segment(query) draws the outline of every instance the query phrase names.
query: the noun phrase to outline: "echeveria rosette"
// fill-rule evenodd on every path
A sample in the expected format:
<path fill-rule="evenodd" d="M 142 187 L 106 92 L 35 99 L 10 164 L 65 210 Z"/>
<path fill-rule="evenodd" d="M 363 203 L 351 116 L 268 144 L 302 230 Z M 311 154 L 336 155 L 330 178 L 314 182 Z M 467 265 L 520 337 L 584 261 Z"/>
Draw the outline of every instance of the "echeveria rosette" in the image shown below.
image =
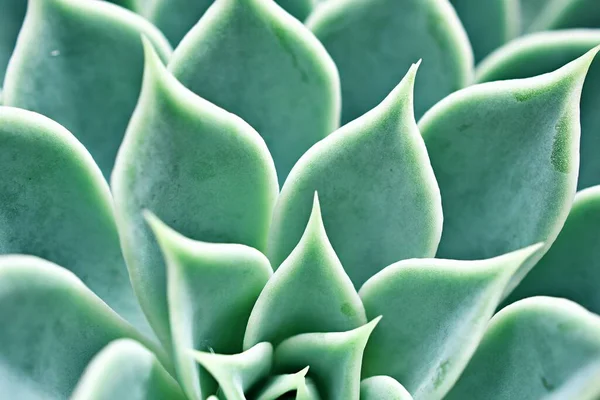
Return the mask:
<path fill-rule="evenodd" d="M 123 6 L 148 17 L 148 1 L 114 1 L 118 6 L 96 1 L 34 0 L 5 80 L 10 96 L 65 111 L 53 118 L 75 131 L 66 118 L 81 115 L 81 128 L 97 127 L 108 111 L 129 121 L 114 170 L 110 162 L 98 169 L 104 150 L 78 141 L 68 130 L 40 114 L 11 107 L 0 107 L 0 196 L 0 249 L 6 256 L 0 257 L 0 319 L 11 322 L 0 330 L 0 393 L 23 399 L 98 399 L 321 400 L 488 399 L 596 399 L 600 393 L 600 317 L 567 300 L 539 296 L 521 300 L 494 315 L 502 301 L 533 295 L 564 295 L 593 310 L 600 305 L 594 291 L 598 206 L 597 186 L 575 195 L 579 158 L 579 96 L 596 48 L 556 71 L 535 78 L 475 85 L 444 98 L 416 125 L 413 109 L 413 88 L 422 114 L 427 104 L 470 82 L 455 78 L 471 76 L 469 43 L 448 3 L 434 1 L 397 3 L 381 0 L 368 7 L 356 0 L 318 6 L 307 24 L 323 39 L 341 70 L 355 67 L 339 50 L 353 46 L 366 51 L 365 42 L 347 40 L 347 22 L 362 14 L 363 38 L 374 38 L 366 29 L 381 18 L 379 45 L 369 49 L 376 69 L 384 65 L 399 29 L 383 5 L 402 8 L 409 29 L 402 41 L 421 37 L 422 67 L 405 53 L 395 62 L 404 78 L 388 67 L 377 96 L 366 97 L 360 117 L 337 130 L 340 90 L 335 64 L 309 30 L 273 2 L 265 0 L 217 0 L 169 59 L 170 47 L 157 29 Z M 442 77 L 449 90 L 432 85 L 431 57 L 451 63 L 463 72 Z M 136 106 L 118 108 L 120 91 L 106 97 L 118 75 L 130 100 L 142 89 Z M 35 87 L 57 90 L 72 72 L 71 90 L 35 98 Z M 85 107 L 77 94 L 98 87 L 94 101 L 106 100 L 101 107 Z M 100 131 L 114 146 L 126 130 Z M 514 16 L 499 20 L 496 45 Z M 295 116 L 294 135 L 277 134 Z M 564 279 L 565 259 L 574 263 L 572 279 Z M 593 43 L 556 65 L 556 69 L 593 47 Z M 39 44 L 29 40 L 43 28 L 46 34 Z M 300 132 L 308 132 L 299 148 L 294 140 Z M 169 10 L 181 16 L 185 1 Z M 473 41 L 475 48 L 486 52 L 485 41 Z M 112 197 L 105 179 L 112 170 Z M 56 73 L 62 83 L 43 80 Z M 436 254 L 470 261 L 431 258 Z M 115 45 L 119 57 L 107 62 Z M 451 44 L 439 49 L 441 35 Z M 342 74 L 342 89 L 351 82 Z M 315 4 L 280 2 L 284 6 Z M 356 90 L 370 90 L 365 81 Z M 24 87 L 27 76 L 38 76 Z M 157 336 L 151 333 L 141 309 Z"/>

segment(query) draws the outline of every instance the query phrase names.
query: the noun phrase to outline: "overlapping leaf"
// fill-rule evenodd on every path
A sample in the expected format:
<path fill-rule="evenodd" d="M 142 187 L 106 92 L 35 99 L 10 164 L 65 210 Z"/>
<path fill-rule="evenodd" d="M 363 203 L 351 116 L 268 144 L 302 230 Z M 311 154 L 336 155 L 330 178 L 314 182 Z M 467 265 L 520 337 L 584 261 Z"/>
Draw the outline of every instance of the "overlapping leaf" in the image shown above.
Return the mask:
<path fill-rule="evenodd" d="M 10 58 L 13 52 L 26 10 L 27 2 L 22 0 L 0 0 L 0 10 L 3 10 L 0 14 L 0 104 L 2 104 L 2 89 L 5 72 Z"/>
<path fill-rule="evenodd" d="M 402 385 L 392 378 L 387 376 L 376 376 L 362 380 L 360 387 L 360 400 L 412 400 L 411 396 Z"/>

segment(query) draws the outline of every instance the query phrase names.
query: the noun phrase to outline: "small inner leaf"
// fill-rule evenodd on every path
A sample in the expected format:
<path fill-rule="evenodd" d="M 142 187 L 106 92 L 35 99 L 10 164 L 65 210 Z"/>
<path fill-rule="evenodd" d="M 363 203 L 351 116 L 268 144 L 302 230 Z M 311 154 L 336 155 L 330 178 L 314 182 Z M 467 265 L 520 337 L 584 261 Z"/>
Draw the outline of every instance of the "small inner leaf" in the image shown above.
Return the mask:
<path fill-rule="evenodd" d="M 402 385 L 392 378 L 387 376 L 373 376 L 375 377 L 368 378 L 361 381 L 360 390 L 360 400 L 414 400 L 410 394 Z"/>
<path fill-rule="evenodd" d="M 366 322 L 364 309 L 356 291 L 330 244 L 322 222 L 318 198 L 315 193 L 312 213 L 301 240 L 292 253 L 277 270 L 260 295 L 252 311 L 244 337 L 244 349 L 257 343 L 267 341 L 276 345 L 289 336 L 310 332 L 344 331 L 358 327 Z"/>
<path fill-rule="evenodd" d="M 278 375 L 271 378 L 269 380 L 259 392 L 253 398 L 257 400 L 276 400 L 285 394 L 302 390 L 306 391 L 306 375 L 310 367 L 307 367 L 297 373 L 293 374 Z M 295 398 L 298 400 L 298 396 Z"/>

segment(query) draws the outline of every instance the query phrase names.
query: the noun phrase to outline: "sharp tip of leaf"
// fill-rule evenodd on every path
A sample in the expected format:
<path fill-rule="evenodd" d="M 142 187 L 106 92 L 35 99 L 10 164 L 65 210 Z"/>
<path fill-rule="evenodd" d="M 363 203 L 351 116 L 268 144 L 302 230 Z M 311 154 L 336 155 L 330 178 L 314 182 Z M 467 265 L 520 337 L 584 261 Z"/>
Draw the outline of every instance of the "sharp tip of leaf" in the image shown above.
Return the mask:
<path fill-rule="evenodd" d="M 309 370 L 310 366 L 307 366 L 296 374 L 300 377 L 305 377 L 307 374 Z"/>

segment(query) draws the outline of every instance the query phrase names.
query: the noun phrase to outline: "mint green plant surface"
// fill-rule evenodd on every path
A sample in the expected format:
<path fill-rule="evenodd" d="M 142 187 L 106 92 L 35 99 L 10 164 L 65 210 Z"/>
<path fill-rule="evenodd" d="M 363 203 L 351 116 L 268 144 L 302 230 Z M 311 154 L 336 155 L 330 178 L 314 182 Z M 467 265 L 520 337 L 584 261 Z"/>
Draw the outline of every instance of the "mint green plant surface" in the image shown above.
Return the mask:
<path fill-rule="evenodd" d="M 0 399 L 72 400 L 600 400 L 600 59 L 600 4 L 579 0 L 0 0 Z"/>

